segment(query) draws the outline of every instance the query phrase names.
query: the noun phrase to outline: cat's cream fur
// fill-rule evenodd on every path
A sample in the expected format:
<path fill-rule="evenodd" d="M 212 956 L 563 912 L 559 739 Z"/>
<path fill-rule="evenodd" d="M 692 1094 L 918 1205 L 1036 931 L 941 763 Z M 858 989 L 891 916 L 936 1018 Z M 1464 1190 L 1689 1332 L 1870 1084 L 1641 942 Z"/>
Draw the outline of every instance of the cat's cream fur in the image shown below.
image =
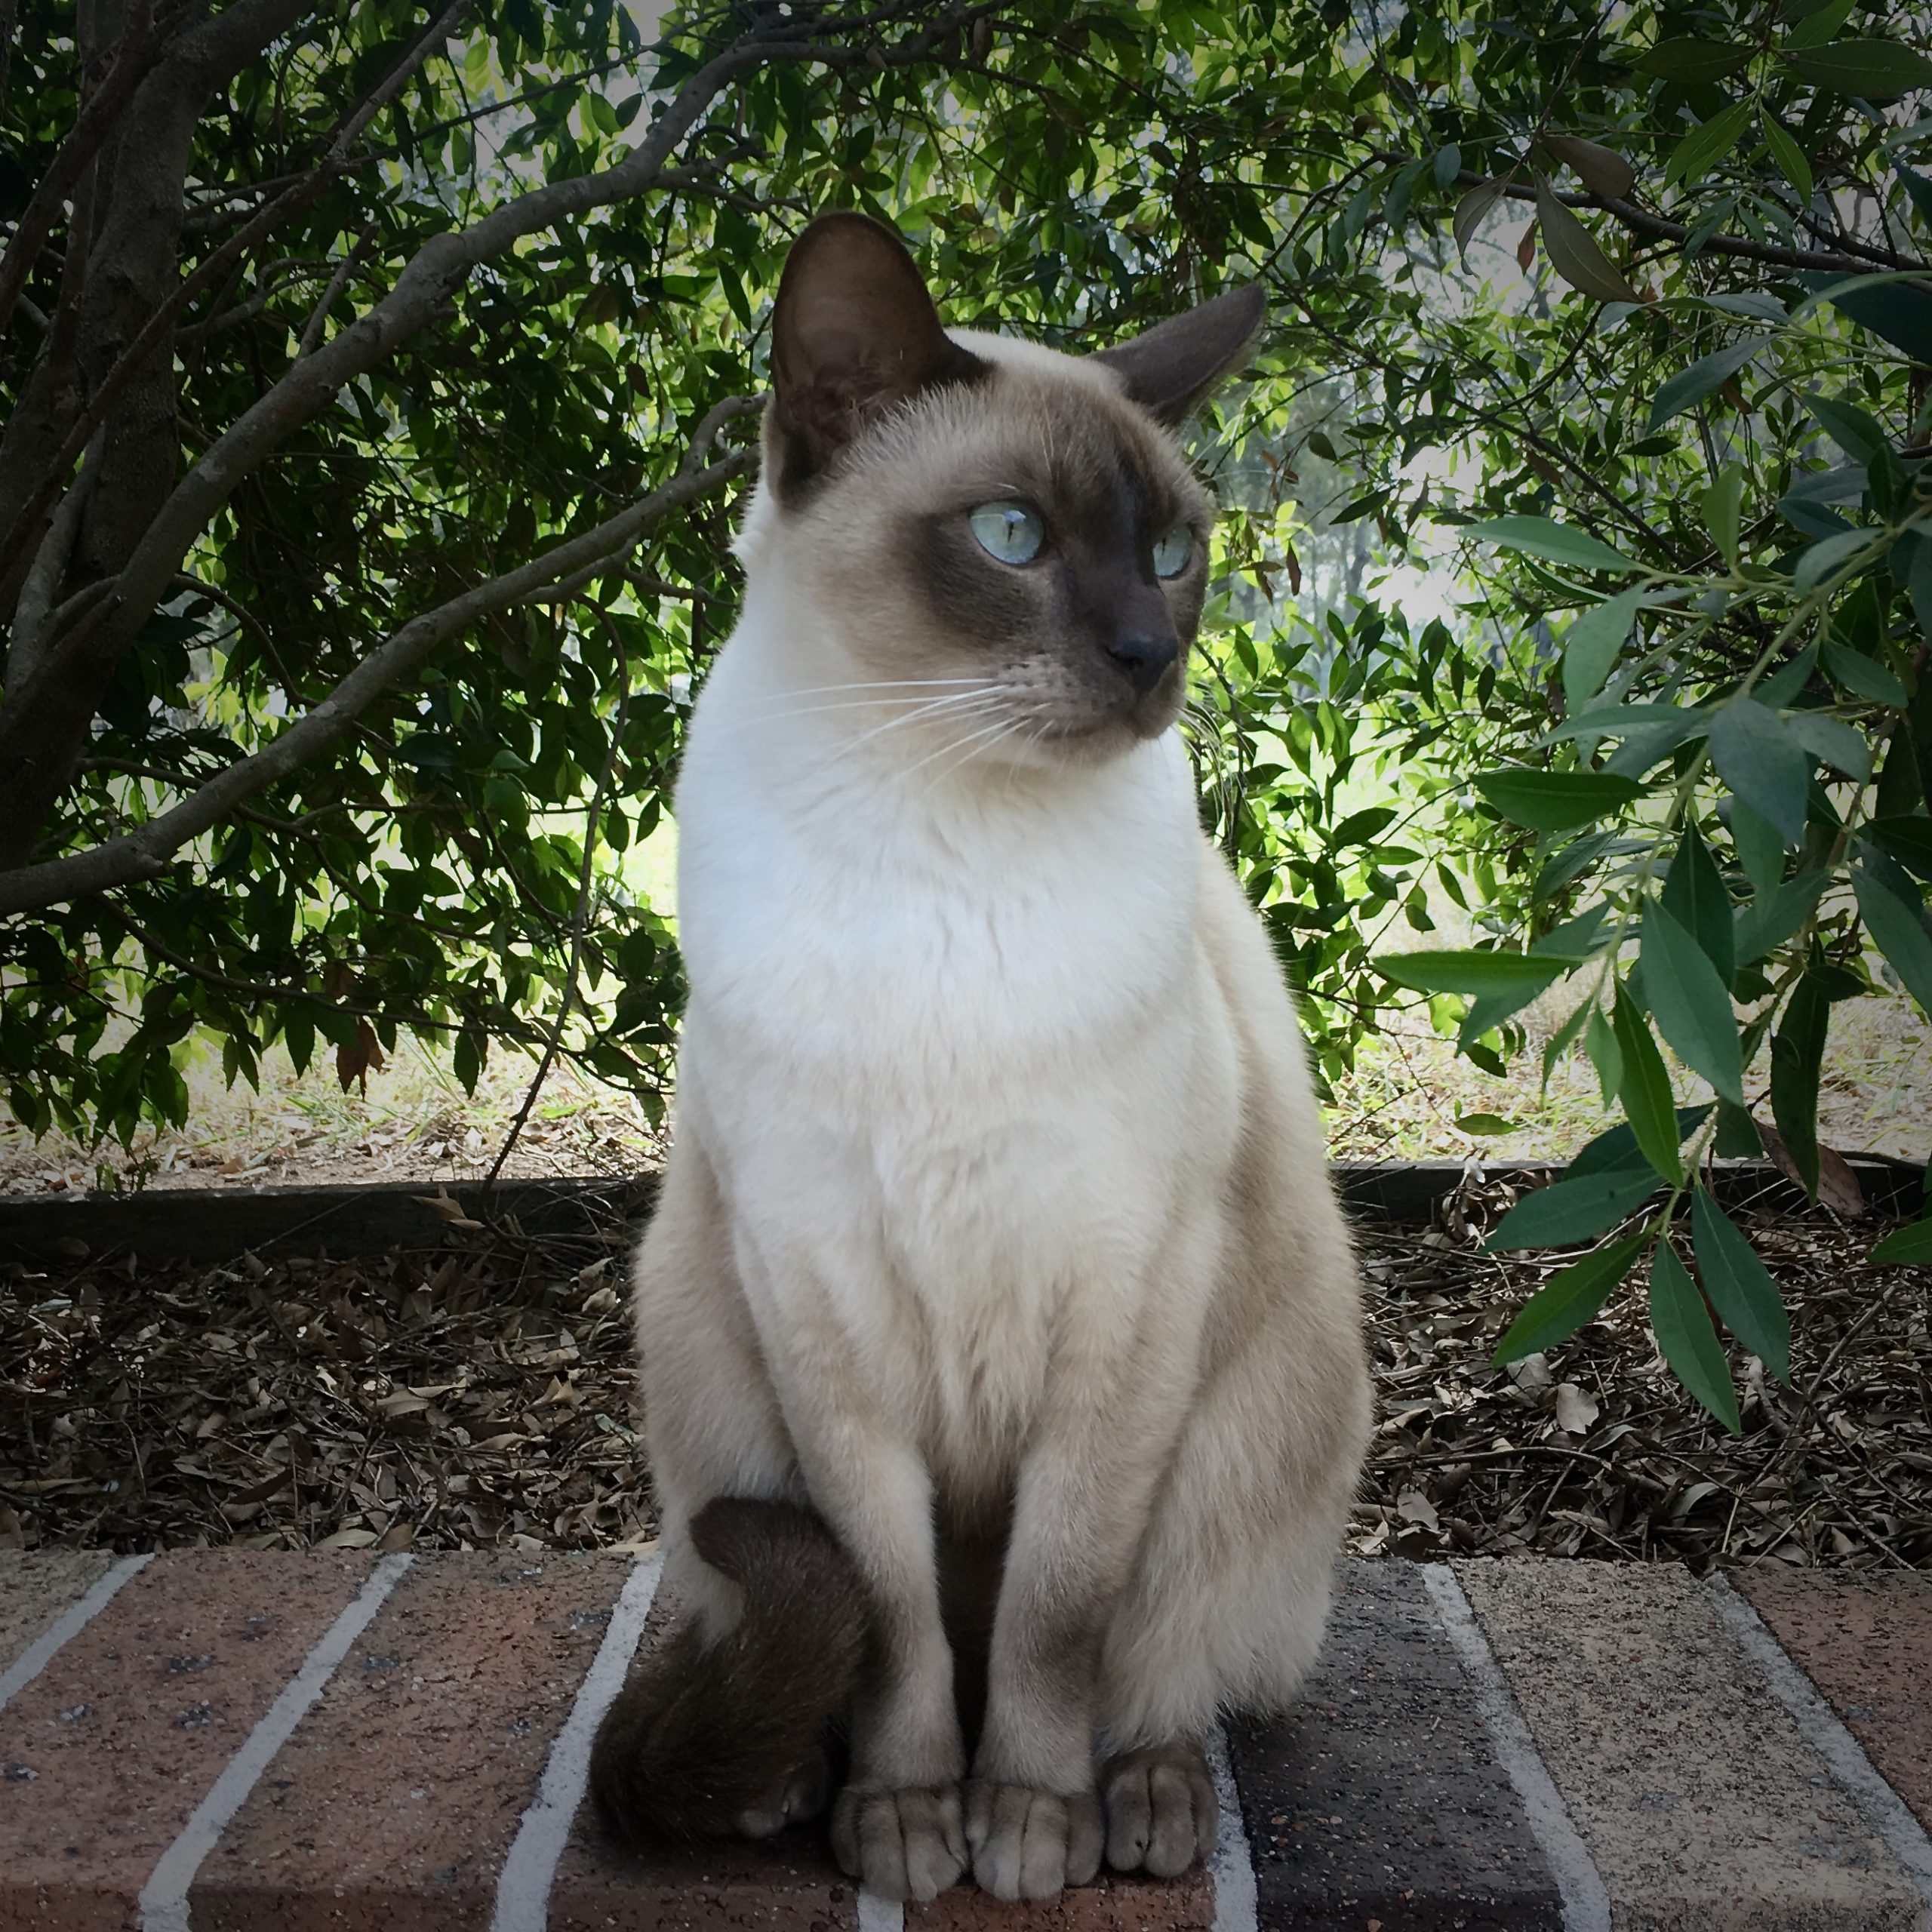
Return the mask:
<path fill-rule="evenodd" d="M 1087 463 L 1082 438 L 1124 451 L 1136 491 L 1206 531 L 1207 506 L 1170 439 L 1116 368 L 988 336 L 953 334 L 980 371 L 861 421 L 826 475 L 788 492 L 774 445 L 743 531 L 743 614 L 701 692 L 678 788 L 679 936 L 690 980 L 672 1155 L 636 1273 L 647 1438 L 663 1523 L 666 1591 L 715 1638 L 741 1614 L 740 1591 L 696 1555 L 691 1516 L 718 1496 L 789 1498 L 820 1512 L 871 1601 L 874 1645 L 851 1717 L 851 1771 L 833 1822 L 840 1857 L 877 1892 L 923 1897 L 971 1870 L 1001 1897 L 1048 1894 L 1112 1862 L 1174 1871 L 1212 1844 L 1213 1804 L 1198 1749 L 1220 1707 L 1276 1708 L 1293 1695 L 1318 1647 L 1369 1411 L 1355 1275 L 1291 1001 L 1256 916 L 1201 830 L 1170 691 L 1156 715 L 1061 641 L 992 650 L 956 587 L 937 611 L 909 586 L 908 519 L 945 519 L 952 502 L 1015 494 L 1016 439 L 1059 448 L 1028 461 Z M 942 1600 L 942 1564 L 995 1564 L 984 1718 L 969 1764 Z M 1165 596 L 1185 649 L 1204 583 L 1199 558 Z"/>

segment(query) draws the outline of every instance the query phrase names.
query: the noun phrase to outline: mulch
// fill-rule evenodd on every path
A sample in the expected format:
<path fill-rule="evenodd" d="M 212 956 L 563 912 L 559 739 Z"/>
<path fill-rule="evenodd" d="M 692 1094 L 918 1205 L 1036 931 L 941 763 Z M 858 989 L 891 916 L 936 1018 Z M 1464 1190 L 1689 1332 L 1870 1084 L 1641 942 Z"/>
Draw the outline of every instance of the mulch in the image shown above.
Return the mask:
<path fill-rule="evenodd" d="M 147 1265 L 128 1255 L 51 1275 L 15 1266 L 0 1275 L 0 1548 L 50 1546 L 577 1549 L 646 1546 L 655 1534 L 652 1503 L 639 1457 L 622 1250 L 613 1242 L 489 1241 L 451 1229 L 449 1245 L 355 1261 L 240 1260 L 221 1269 Z M 1489 1362 L 1497 1337 L 1559 1259 L 1485 1254 L 1479 1236 L 1507 1201 L 1477 1191 L 1451 1206 L 1440 1228 L 1368 1226 L 1360 1232 L 1381 1414 L 1350 1543 L 1358 1555 L 1525 1554 L 1684 1561 L 1698 1570 L 1759 1563 L 1932 1570 L 1932 1269 L 1868 1266 L 1875 1229 L 1822 1215 L 1747 1223 L 1792 1309 L 1792 1386 L 1740 1363 L 1743 1433 L 1730 1436 L 1680 1389 L 1657 1358 L 1638 1297 L 1626 1291 L 1571 1342 L 1505 1371 Z"/>

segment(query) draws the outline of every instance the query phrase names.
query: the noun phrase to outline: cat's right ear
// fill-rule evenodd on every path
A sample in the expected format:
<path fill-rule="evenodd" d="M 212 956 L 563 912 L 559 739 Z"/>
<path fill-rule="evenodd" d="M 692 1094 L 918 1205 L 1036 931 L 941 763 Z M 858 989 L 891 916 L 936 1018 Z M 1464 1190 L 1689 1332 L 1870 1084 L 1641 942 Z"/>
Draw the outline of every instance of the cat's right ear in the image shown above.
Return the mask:
<path fill-rule="evenodd" d="M 795 500 L 880 415 L 932 386 L 977 378 L 988 365 L 947 339 L 933 303 L 904 245 L 892 232 L 862 214 L 837 211 L 815 218 L 788 254 L 774 306 L 771 363 L 774 387 L 770 426 L 776 445 L 769 469 L 781 500 Z"/>

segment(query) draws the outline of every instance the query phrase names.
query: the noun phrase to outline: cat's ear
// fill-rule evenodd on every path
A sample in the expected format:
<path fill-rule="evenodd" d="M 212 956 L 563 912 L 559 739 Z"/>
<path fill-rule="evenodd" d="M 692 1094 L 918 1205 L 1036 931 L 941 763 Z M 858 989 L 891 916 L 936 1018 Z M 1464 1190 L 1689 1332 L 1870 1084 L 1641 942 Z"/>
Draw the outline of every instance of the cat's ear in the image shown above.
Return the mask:
<path fill-rule="evenodd" d="M 1261 327 L 1265 310 L 1265 295 L 1260 284 L 1249 284 L 1222 294 L 1156 325 L 1125 343 L 1096 352 L 1090 358 L 1120 374 L 1130 398 L 1171 428 L 1183 423 L 1226 374 L 1241 360 Z"/>
<path fill-rule="evenodd" d="M 889 229 L 857 212 L 836 212 L 816 217 L 792 246 L 786 260 L 774 306 L 771 362 L 774 382 L 773 423 L 779 442 L 777 481 L 781 497 L 795 491 L 820 472 L 884 411 L 937 385 L 977 377 L 987 365 L 946 337 L 934 304 L 903 242 Z"/>

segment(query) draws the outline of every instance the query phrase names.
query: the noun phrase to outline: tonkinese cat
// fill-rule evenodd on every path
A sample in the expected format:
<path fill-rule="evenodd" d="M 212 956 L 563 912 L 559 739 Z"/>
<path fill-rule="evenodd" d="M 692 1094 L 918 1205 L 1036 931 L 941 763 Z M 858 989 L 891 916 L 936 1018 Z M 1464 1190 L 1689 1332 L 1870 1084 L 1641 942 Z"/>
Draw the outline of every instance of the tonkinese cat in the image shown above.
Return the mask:
<path fill-rule="evenodd" d="M 1220 1707 L 1279 1707 L 1317 1651 L 1370 1408 L 1354 1267 L 1331 1187 L 1298 1026 L 1262 927 L 1199 826 L 1177 718 L 1206 583 L 1211 503 L 1178 452 L 1174 430 L 1245 349 L 1261 319 L 1258 290 L 1228 293 L 1118 347 L 1081 358 L 943 325 L 898 238 L 862 216 L 817 220 L 790 253 L 775 307 L 763 470 L 742 537 L 743 614 L 701 691 L 678 786 L 679 935 L 690 977 L 672 1152 L 635 1278 L 646 1435 L 662 1515 L 669 1632 L 613 1707 L 595 1749 L 594 1789 L 620 1829 L 766 1834 L 825 1804 L 835 1724 L 850 1752 L 831 1820 L 838 1859 L 876 1894 L 925 1899 L 967 1873 L 1002 1898 L 1045 1897 L 1112 1867 L 1174 1874 L 1212 1847 L 1217 1807 L 1202 1746 Z"/>

